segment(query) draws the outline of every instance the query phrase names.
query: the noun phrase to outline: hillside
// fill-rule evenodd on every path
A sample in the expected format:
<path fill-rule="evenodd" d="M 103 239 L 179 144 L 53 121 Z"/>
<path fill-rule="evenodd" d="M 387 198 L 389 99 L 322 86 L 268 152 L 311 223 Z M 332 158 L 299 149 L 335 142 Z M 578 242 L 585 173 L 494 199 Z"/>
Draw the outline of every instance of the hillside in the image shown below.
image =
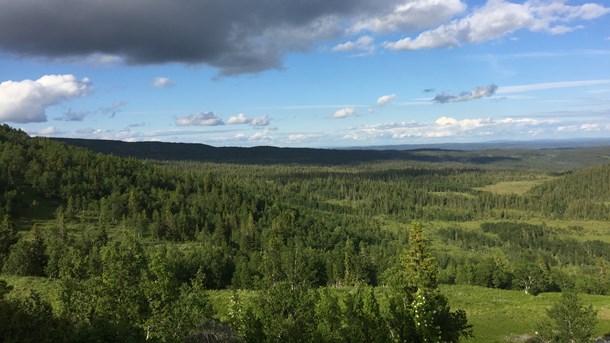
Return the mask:
<path fill-rule="evenodd" d="M 551 144 L 518 145 L 513 148 L 514 143 L 481 144 L 464 146 L 460 145 L 419 146 L 410 146 L 408 150 L 403 147 L 395 146 L 371 149 L 320 149 L 298 148 L 281 148 L 264 146 L 248 148 L 228 147 L 215 147 L 203 144 L 148 142 L 131 142 L 61 138 L 55 138 L 55 140 L 76 146 L 87 148 L 97 152 L 119 156 L 172 161 L 181 160 L 222 163 L 275 164 L 296 164 L 345 165 L 378 161 L 404 161 L 438 163 L 456 163 L 486 165 L 496 165 L 504 168 L 519 167 L 542 169 L 556 171 L 565 171 L 602 163 L 610 162 L 610 147 L 606 141 L 592 141 L 587 144 L 567 142 L 563 144 L 574 144 L 573 149 L 559 143 Z"/>
<path fill-rule="evenodd" d="M 421 230 L 435 266 L 438 283 L 449 285 L 472 285 L 537 294 L 575 289 L 582 293 L 605 295 L 610 293 L 609 183 L 610 165 L 604 165 L 604 148 L 567 152 L 584 155 L 580 161 L 599 165 L 561 173 L 527 165 L 541 155 L 550 161 L 570 163 L 560 151 L 540 150 L 491 152 L 426 150 L 408 152 L 413 159 L 382 159 L 336 164 L 314 162 L 254 163 L 255 156 L 247 163 L 221 163 L 178 160 L 181 147 L 196 155 L 198 149 L 226 150 L 195 145 L 160 144 L 158 150 L 173 154 L 175 160 L 140 159 L 98 153 L 54 140 L 29 137 L 24 133 L 3 125 L 0 129 L 0 212 L 1 218 L 0 262 L 3 274 L 19 286 L 44 277 L 43 298 L 54 302 L 54 312 L 45 311 L 47 324 L 60 319 L 77 325 L 69 330 L 90 339 L 93 330 L 112 330 L 118 334 L 134 333 L 133 341 L 142 340 L 147 323 L 162 318 L 182 318 L 178 311 L 193 297 L 200 299 L 199 315 L 215 319 L 206 325 L 227 325 L 235 328 L 237 324 L 215 314 L 205 295 L 208 290 L 242 289 L 260 292 L 260 297 L 235 306 L 254 317 L 241 318 L 272 333 L 274 313 L 287 302 L 306 310 L 338 304 L 337 316 L 349 316 L 349 305 L 377 301 L 371 287 L 387 288 L 402 282 L 403 255 L 413 245 L 412 233 Z M 383 296 L 377 319 L 390 323 L 390 296 Z M 305 150 L 304 156 L 328 158 L 343 151 Z M 346 289 L 347 298 L 337 298 L 327 289 Z M 140 147 L 155 143 L 117 143 L 117 151 L 123 146 Z M 21 288 L 11 296 L 28 298 L 27 291 Z M 162 332 L 173 332 L 171 319 Z M 115 293 L 129 300 L 118 304 Z M 302 150 L 277 149 L 287 154 Z"/>

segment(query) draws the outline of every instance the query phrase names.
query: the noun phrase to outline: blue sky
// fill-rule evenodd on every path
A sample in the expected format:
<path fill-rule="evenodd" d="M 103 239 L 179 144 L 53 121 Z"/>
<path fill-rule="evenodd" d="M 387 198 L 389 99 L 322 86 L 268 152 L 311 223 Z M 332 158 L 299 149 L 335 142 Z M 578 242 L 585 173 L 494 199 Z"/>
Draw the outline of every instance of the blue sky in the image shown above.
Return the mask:
<path fill-rule="evenodd" d="M 610 137 L 610 7 L 601 1 L 535 0 L 526 1 L 410 0 L 316 0 L 304 1 L 270 0 L 258 3 L 247 0 L 200 1 L 174 0 L 91 1 L 75 0 L 0 0 L 0 120 L 34 135 L 135 141 L 150 140 L 205 143 L 217 146 L 245 146 L 264 145 L 322 147 L 485 141 Z"/>

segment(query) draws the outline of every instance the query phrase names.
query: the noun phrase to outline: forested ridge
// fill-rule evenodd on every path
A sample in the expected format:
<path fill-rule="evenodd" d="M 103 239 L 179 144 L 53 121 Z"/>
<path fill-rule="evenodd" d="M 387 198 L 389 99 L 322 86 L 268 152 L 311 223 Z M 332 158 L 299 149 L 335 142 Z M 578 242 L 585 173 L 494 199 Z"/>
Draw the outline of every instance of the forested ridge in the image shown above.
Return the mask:
<path fill-rule="evenodd" d="M 53 329 L 45 338 L 31 336 L 31 341 L 144 341 L 197 341 L 210 336 L 223 341 L 370 341 L 370 337 L 381 337 L 378 341 L 424 341 L 426 335 L 442 335 L 415 322 L 412 316 L 416 298 L 428 295 L 432 306 L 445 316 L 429 319 L 447 329 L 443 341 L 456 341 L 470 333 L 462 312 L 451 310 L 436 284 L 466 284 L 505 289 L 521 289 L 531 294 L 568 289 L 594 294 L 610 293 L 610 243 L 603 237 L 609 234 L 607 225 L 593 232 L 578 225 L 564 226 L 545 222 L 610 220 L 610 165 L 599 165 L 567 172 L 548 172 L 526 166 L 482 163 L 486 156 L 444 160 L 435 151 L 432 157 L 332 165 L 328 161 L 291 164 L 251 164 L 145 160 L 107 155 L 43 138 L 32 138 L 5 125 L 0 128 L 0 266 L 4 275 L 39 276 L 59 282 L 58 305 L 53 309 L 35 293 L 22 303 L 8 297 L 10 285 L 0 285 L 2 314 L 19 313 L 30 324 L 33 316 Z M 206 295 L 208 289 L 239 289 L 260 290 L 260 298 L 248 302 L 234 296 L 229 319 L 217 319 Z M 521 193 L 491 192 L 489 186 L 516 183 L 532 184 L 529 190 Z M 409 262 L 418 246 L 425 250 L 426 261 Z M 337 287 L 355 287 L 347 296 L 338 296 L 327 290 Z M 374 285 L 396 290 L 383 297 L 373 291 Z M 16 333 L 35 329 L 15 326 Z"/>

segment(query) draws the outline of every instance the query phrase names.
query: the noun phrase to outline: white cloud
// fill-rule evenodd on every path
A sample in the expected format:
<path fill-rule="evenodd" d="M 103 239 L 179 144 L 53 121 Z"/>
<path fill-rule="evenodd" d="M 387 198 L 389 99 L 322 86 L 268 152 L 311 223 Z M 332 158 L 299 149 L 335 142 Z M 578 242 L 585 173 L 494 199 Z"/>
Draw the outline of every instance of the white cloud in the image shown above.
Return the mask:
<path fill-rule="evenodd" d="M 558 126 L 556 130 L 556 131 L 561 132 L 574 132 L 578 130 L 578 126 L 576 125 L 569 125 L 567 126 Z"/>
<path fill-rule="evenodd" d="M 7 81 L 0 83 L 0 121 L 5 121 L 17 123 L 39 122 L 43 122 L 47 120 L 46 113 L 46 109 L 63 101 L 83 96 L 87 94 L 90 90 L 89 86 L 90 82 L 89 78 L 78 79 L 73 75 L 68 74 L 66 75 L 46 75 L 36 80 L 11 81 Z"/>
<path fill-rule="evenodd" d="M 302 142 L 311 138 L 319 137 L 321 135 L 317 134 L 290 134 L 288 137 L 288 141 L 294 143 Z"/>
<path fill-rule="evenodd" d="M 459 120 L 452 117 L 443 116 L 430 123 L 406 122 L 399 122 L 360 126 L 344 136 L 344 139 L 357 140 L 386 139 L 431 139 L 453 137 L 466 137 L 470 139 L 478 137 L 491 137 L 509 139 L 513 139 L 517 137 L 524 138 L 534 135 L 546 134 L 552 137 L 555 132 L 560 131 L 558 121 L 554 119 L 516 118 L 509 117 L 501 118 L 468 118 Z M 591 125 L 591 129 L 596 128 Z"/>
<path fill-rule="evenodd" d="M 383 106 L 389 103 L 394 99 L 396 95 L 395 94 L 391 94 L 389 95 L 385 95 L 378 98 L 376 102 L 378 106 Z"/>
<path fill-rule="evenodd" d="M 34 136 L 52 136 L 60 134 L 63 134 L 64 132 L 59 130 L 54 126 L 50 126 L 39 130 L 25 129 L 25 130 L 29 135 Z"/>
<path fill-rule="evenodd" d="M 352 116 L 356 114 L 356 109 L 353 107 L 345 107 L 335 112 L 332 116 L 332 118 L 344 118 Z"/>
<path fill-rule="evenodd" d="M 397 5 L 389 12 L 377 17 L 360 19 L 350 30 L 352 32 L 371 31 L 377 33 L 386 33 L 403 31 L 410 31 L 441 24 L 462 12 L 466 9 L 466 5 L 459 0 L 410 0 Z"/>
<path fill-rule="evenodd" d="M 183 117 L 176 118 L 176 125 L 181 126 L 211 126 L 224 125 L 222 119 L 217 116 L 214 112 L 201 112 L 199 113 Z"/>
<path fill-rule="evenodd" d="M 237 114 L 237 115 L 229 117 L 228 121 L 227 119 L 227 124 L 231 125 L 240 124 L 246 124 L 250 122 L 250 120 L 245 114 L 241 113 Z"/>
<path fill-rule="evenodd" d="M 42 135 L 53 135 L 58 133 L 58 131 L 56 127 L 54 126 L 50 126 L 48 127 L 43 129 L 38 132 Z"/>
<path fill-rule="evenodd" d="M 267 126 L 270 124 L 270 120 L 269 116 L 266 115 L 261 117 L 255 118 L 250 121 L 250 125 L 258 127 L 263 126 Z"/>
<path fill-rule="evenodd" d="M 332 49 L 333 52 L 349 52 L 362 51 L 371 54 L 375 51 L 374 39 L 370 36 L 366 35 L 361 37 L 355 41 L 349 41 L 335 46 Z"/>
<path fill-rule="evenodd" d="M 270 117 L 267 115 L 256 118 L 248 118 L 244 113 L 239 113 L 238 115 L 232 116 L 227 120 L 227 124 L 232 125 L 245 124 L 249 124 L 254 127 L 268 126 L 270 123 Z"/>
<path fill-rule="evenodd" d="M 450 117 L 446 117 L 444 116 L 439 118 L 434 122 L 438 125 L 441 126 L 454 125 L 458 124 L 458 121 L 455 119 Z"/>
<path fill-rule="evenodd" d="M 160 88 L 171 87 L 175 85 L 176 83 L 175 81 L 167 77 L 155 77 L 152 83 L 154 87 Z"/>
<path fill-rule="evenodd" d="M 586 131 L 596 131 L 600 129 L 600 128 L 599 124 L 595 124 L 587 123 L 586 124 L 582 124 L 580 127 L 581 130 Z"/>
<path fill-rule="evenodd" d="M 589 86 L 595 85 L 610 84 L 610 80 L 582 80 L 578 81 L 566 81 L 562 82 L 540 83 L 522 85 L 508 86 L 503 86 L 499 87 L 497 93 L 500 94 L 506 94 L 526 92 L 533 91 L 566 88 Z"/>
<path fill-rule="evenodd" d="M 546 32 L 552 34 L 564 34 L 582 27 L 578 25 L 568 26 L 568 23 L 579 20 L 591 20 L 610 13 L 610 8 L 597 4 L 591 3 L 575 6 L 566 5 L 564 0 L 531 0 L 524 3 L 514 3 L 503 0 L 490 0 L 482 7 L 477 9 L 469 15 L 465 17 L 423 32 L 413 39 L 409 37 L 393 42 L 386 42 L 385 47 L 391 50 L 413 50 L 433 48 L 459 46 L 466 43 L 479 43 L 499 38 L 516 31 L 524 29 L 536 32 Z"/>
<path fill-rule="evenodd" d="M 266 130 L 265 128 L 265 130 L 257 132 L 251 136 L 250 135 L 249 141 L 272 141 L 273 139 L 269 134 L 270 130 Z"/>

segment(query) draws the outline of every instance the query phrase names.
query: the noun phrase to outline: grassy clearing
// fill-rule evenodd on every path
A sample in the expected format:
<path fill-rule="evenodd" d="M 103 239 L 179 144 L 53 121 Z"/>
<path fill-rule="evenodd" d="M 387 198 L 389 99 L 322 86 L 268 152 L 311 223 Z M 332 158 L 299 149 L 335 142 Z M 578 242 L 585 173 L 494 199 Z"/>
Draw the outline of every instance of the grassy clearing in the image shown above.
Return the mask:
<path fill-rule="evenodd" d="M 476 190 L 489 192 L 502 195 L 513 194 L 521 195 L 524 194 L 534 187 L 543 183 L 553 178 L 544 178 L 542 179 L 531 180 L 515 181 L 504 181 L 493 184 L 487 186 L 474 188 Z"/>
<path fill-rule="evenodd" d="M 14 299 L 26 299 L 31 293 L 33 291 L 39 294 L 42 299 L 50 303 L 54 310 L 57 310 L 59 305 L 59 284 L 57 280 L 42 277 L 22 276 L 0 275 L 0 279 L 4 279 L 9 285 L 13 286 L 13 290 L 7 297 Z"/>
<path fill-rule="evenodd" d="M 469 323 L 473 325 L 474 337 L 464 341 L 470 343 L 504 343 L 513 341 L 518 337 L 535 332 L 535 324 L 545 318 L 547 309 L 560 299 L 561 293 L 544 293 L 537 296 L 527 295 L 521 291 L 493 289 L 475 286 L 455 285 L 442 285 L 441 290 L 448 298 L 453 309 L 462 309 L 466 311 Z M 38 292 L 44 300 L 49 301 L 54 309 L 58 309 L 58 299 L 59 285 L 57 281 L 45 278 L 35 277 L 20 277 L 3 275 L 2 278 L 15 287 L 9 297 L 16 298 L 24 298 L 28 296 L 31 290 Z M 242 303 L 251 303 L 257 295 L 257 291 L 245 290 L 210 290 L 208 294 L 219 319 L 227 320 L 232 293 L 237 292 Z M 581 295 L 584 301 L 593 305 L 598 312 L 599 323 L 596 332 L 598 336 L 610 333 L 610 296 L 586 295 Z M 382 305 L 386 302 L 389 289 L 380 287 L 375 290 Z M 346 294 L 352 288 L 332 288 L 339 294 Z"/>
<path fill-rule="evenodd" d="M 445 192 L 439 191 L 437 192 L 430 192 L 430 194 L 442 197 L 455 196 L 460 196 L 468 199 L 472 199 L 476 198 L 476 196 L 472 194 L 463 192 Z"/>
<path fill-rule="evenodd" d="M 466 342 L 510 342 L 512 338 L 535 332 L 535 324 L 546 317 L 546 310 L 561 298 L 561 293 L 544 293 L 534 297 L 521 291 L 499 290 L 480 287 L 455 285 L 442 287 L 443 292 L 447 295 L 453 308 L 460 308 L 466 311 L 469 321 L 473 326 L 475 336 Z M 599 323 L 595 334 L 600 336 L 610 332 L 610 296 L 581 295 L 585 303 L 591 303 L 598 312 Z"/>
<path fill-rule="evenodd" d="M 469 323 L 473 325 L 474 337 L 464 341 L 471 343 L 504 343 L 513 341 L 517 337 L 535 332 L 536 323 L 546 318 L 546 310 L 561 298 L 561 293 L 544 293 L 537 296 L 528 295 L 521 291 L 492 289 L 475 286 L 453 285 L 445 285 L 440 288 L 448 298 L 453 309 L 462 309 L 466 311 Z M 598 312 L 599 323 L 595 334 L 599 336 L 610 332 L 610 296 L 581 295 L 585 303 L 591 303 Z M 210 291 L 210 299 L 221 319 L 226 319 L 228 314 L 228 307 L 233 290 Z M 242 302 L 246 303 L 256 296 L 256 291 L 237 291 Z M 376 291 L 380 303 L 384 304 L 387 298 L 388 289 L 380 287 Z M 343 294 L 349 291 L 349 288 L 332 289 L 338 293 Z"/>
<path fill-rule="evenodd" d="M 547 227 L 560 229 L 557 233 L 559 237 L 568 238 L 572 238 L 582 242 L 594 240 L 598 240 L 610 243 L 610 223 L 606 221 L 578 220 L 559 220 L 537 219 L 530 219 L 526 220 L 507 220 L 509 221 L 540 225 L 544 223 Z M 486 219 L 488 220 L 477 220 L 464 222 L 432 221 L 425 223 L 425 227 L 430 227 L 434 231 L 439 228 L 446 227 L 459 227 L 466 230 L 479 230 L 482 223 L 489 222 L 498 222 L 501 220 Z M 391 224 L 387 223 L 388 227 Z"/>

